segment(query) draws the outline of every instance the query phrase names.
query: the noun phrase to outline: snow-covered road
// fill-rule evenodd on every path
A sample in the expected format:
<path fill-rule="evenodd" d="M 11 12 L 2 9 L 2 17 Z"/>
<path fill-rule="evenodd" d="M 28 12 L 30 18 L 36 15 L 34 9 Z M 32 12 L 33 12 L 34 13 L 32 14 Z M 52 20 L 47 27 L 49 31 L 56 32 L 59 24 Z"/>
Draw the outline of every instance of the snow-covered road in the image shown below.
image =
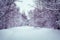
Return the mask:
<path fill-rule="evenodd" d="M 60 40 L 60 30 L 49 29 L 45 28 L 37 28 L 29 27 L 25 26 L 27 27 L 18 27 L 7 29 L 0 30 L 0 40 Z"/>

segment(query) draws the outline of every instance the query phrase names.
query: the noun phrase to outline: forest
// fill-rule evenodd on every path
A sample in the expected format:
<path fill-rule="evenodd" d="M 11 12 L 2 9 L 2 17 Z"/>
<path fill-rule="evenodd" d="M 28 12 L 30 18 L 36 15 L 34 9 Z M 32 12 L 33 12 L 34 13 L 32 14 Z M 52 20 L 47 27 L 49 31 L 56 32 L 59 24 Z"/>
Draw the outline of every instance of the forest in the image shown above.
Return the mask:
<path fill-rule="evenodd" d="M 0 29 L 5 29 L 15 27 L 28 26 L 38 27 L 43 28 L 47 28 L 60 29 L 60 0 L 33 0 L 33 3 L 31 0 L 27 1 L 29 0 L 25 1 L 27 0 L 21 0 L 23 1 L 19 0 L 0 0 Z M 21 4 L 16 3 L 18 2 Z M 31 1 L 31 2 L 30 3 L 30 1 Z M 28 6 L 27 7 L 27 5 L 28 5 Z"/>

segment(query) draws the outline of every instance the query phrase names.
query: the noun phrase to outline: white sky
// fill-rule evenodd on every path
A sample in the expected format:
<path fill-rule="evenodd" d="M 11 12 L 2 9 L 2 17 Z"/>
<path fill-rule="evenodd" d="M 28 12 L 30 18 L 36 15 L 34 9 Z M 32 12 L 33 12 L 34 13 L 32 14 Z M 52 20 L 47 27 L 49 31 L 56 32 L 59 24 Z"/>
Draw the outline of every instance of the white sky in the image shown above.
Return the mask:
<path fill-rule="evenodd" d="M 34 9 L 35 8 L 31 6 L 35 6 L 34 1 L 35 0 L 18 0 L 15 2 L 18 8 L 19 7 L 20 8 L 20 12 L 23 13 L 23 10 L 28 17 L 28 13 L 29 11 Z M 18 2 L 21 1 L 23 2 Z"/>

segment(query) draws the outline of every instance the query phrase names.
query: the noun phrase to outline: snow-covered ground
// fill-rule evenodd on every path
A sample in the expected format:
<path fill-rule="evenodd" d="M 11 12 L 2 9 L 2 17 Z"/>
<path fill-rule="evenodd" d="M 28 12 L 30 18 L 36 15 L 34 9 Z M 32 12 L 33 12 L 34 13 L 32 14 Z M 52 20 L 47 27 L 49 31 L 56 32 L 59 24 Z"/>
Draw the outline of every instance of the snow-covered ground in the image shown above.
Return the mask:
<path fill-rule="evenodd" d="M 60 40 L 60 30 L 49 29 L 45 28 L 37 28 L 25 26 L 23 27 L 18 27 L 7 29 L 0 30 L 0 40 Z"/>

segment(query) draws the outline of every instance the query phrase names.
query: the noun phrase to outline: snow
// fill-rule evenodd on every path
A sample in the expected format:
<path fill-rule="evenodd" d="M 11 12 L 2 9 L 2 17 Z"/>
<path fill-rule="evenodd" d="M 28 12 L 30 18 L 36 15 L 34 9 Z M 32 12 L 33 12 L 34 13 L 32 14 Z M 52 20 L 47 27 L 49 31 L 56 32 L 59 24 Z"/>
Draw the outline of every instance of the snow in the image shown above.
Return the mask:
<path fill-rule="evenodd" d="M 19 7 L 21 12 L 23 12 L 23 11 L 27 12 L 32 9 L 35 8 L 31 6 L 35 6 L 34 0 L 17 0 L 15 3 L 17 7 Z"/>
<path fill-rule="evenodd" d="M 45 28 L 37 28 L 25 26 L 23 27 L 15 27 L 13 28 L 0 30 L 0 40 L 60 40 L 60 30 L 57 30 Z"/>
<path fill-rule="evenodd" d="M 24 13 L 24 11 L 28 19 L 30 19 L 28 15 L 30 15 L 27 13 L 31 10 L 34 10 L 35 8 L 31 6 L 35 6 L 34 0 L 18 0 L 15 2 L 16 6 L 21 10 L 18 12 Z"/>

